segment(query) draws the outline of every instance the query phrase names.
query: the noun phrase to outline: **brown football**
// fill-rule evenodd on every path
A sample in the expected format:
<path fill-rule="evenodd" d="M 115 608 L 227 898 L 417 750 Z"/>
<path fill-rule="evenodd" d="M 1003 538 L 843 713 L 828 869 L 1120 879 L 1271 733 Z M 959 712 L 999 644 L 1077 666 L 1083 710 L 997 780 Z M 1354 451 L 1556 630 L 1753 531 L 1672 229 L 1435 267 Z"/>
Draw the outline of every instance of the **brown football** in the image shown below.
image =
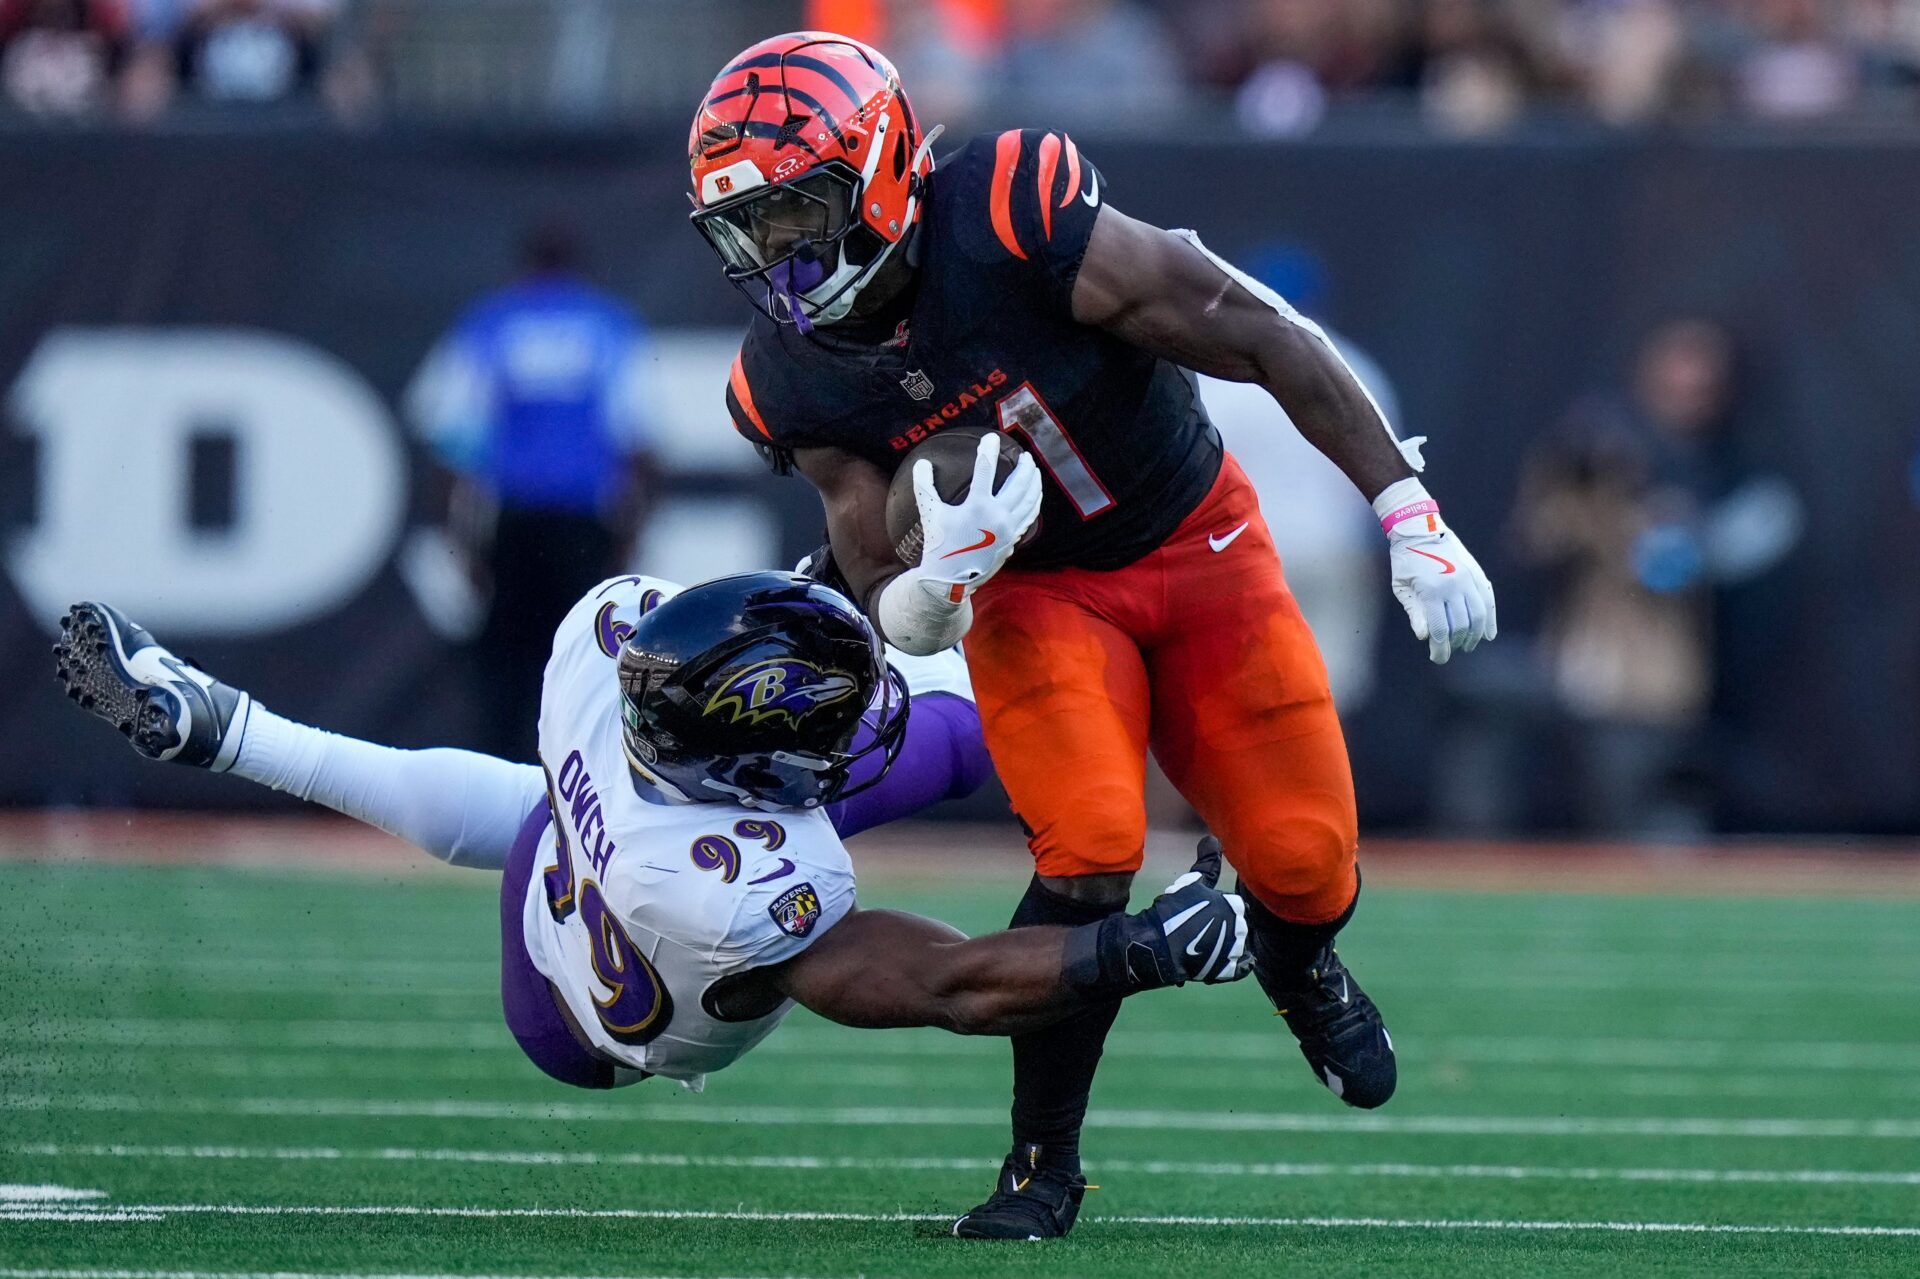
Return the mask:
<path fill-rule="evenodd" d="M 897 557 L 907 566 L 919 565 L 922 548 L 922 532 L 912 478 L 914 464 L 923 458 L 932 464 L 934 487 L 944 501 L 957 502 L 970 488 L 979 439 L 990 432 L 982 428 L 954 428 L 936 434 L 911 449 L 901 461 L 891 481 L 886 506 L 887 530 Z M 1024 451 L 1016 439 L 998 432 L 1000 440 L 1000 456 L 995 479 L 996 488 L 1007 477 Z"/>

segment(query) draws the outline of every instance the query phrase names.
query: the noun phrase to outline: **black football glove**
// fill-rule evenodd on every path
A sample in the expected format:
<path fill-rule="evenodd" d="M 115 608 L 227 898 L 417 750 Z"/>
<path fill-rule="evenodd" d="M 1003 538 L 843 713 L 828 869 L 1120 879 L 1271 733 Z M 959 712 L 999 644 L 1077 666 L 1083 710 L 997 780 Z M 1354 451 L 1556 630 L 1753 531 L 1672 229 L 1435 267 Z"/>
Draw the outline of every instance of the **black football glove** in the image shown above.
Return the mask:
<path fill-rule="evenodd" d="M 1109 997 L 1198 980 L 1210 984 L 1240 980 L 1252 970 L 1244 903 L 1240 897 L 1216 888 L 1223 861 L 1219 841 L 1209 835 L 1200 841 L 1196 861 L 1144 910 L 1134 915 L 1118 914 L 1075 930 L 1069 939 L 1066 958 L 1067 981 L 1090 995 Z"/>

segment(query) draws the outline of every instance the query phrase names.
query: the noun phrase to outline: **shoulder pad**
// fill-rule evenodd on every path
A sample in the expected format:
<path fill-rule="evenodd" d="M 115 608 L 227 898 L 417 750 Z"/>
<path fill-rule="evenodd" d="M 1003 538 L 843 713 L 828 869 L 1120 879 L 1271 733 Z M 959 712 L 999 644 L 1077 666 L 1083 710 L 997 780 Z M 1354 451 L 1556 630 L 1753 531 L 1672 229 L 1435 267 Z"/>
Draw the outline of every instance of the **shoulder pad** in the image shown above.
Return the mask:
<path fill-rule="evenodd" d="M 1100 177 L 1065 131 L 1026 128 L 976 136 L 936 169 L 936 186 L 945 185 L 941 210 L 952 234 L 977 261 L 1027 261 L 1053 256 L 1083 237 L 1100 200 Z"/>

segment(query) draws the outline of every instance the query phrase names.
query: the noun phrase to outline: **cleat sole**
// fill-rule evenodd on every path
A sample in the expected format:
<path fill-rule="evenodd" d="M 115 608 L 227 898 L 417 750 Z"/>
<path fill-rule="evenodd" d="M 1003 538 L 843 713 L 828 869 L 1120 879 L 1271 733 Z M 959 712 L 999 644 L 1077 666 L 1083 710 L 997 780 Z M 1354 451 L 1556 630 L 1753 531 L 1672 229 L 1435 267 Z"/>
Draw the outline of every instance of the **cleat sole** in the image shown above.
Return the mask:
<path fill-rule="evenodd" d="M 61 661 L 58 673 L 69 698 L 131 739 L 138 752 L 154 759 L 175 745 L 169 733 L 148 728 L 148 713 L 161 711 L 152 703 L 151 690 L 127 674 L 111 637 L 114 632 L 92 604 L 74 607 L 62 620 L 63 629 Z"/>

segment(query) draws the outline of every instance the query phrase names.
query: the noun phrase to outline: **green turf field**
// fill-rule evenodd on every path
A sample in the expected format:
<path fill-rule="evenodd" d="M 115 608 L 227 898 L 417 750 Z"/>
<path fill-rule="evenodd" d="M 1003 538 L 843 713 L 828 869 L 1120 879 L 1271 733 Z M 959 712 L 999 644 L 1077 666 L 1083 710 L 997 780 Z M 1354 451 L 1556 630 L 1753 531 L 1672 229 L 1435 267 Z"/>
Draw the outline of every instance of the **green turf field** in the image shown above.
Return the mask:
<path fill-rule="evenodd" d="M 404 877 L 0 864 L 0 1183 L 0 1279 L 239 1273 L 465 1275 L 1055 1275 L 1920 1274 L 1920 907 L 1912 902 L 1371 892 L 1342 950 L 1385 1009 L 1401 1052 L 1401 1094 L 1371 1116 L 1346 1111 L 1314 1083 L 1254 986 L 1163 992 L 1131 1001 L 1111 1040 L 1086 1144 L 1094 1192 L 1073 1238 L 1057 1244 L 965 1244 L 941 1237 L 941 1221 L 977 1200 L 1006 1144 L 1007 1050 L 1000 1041 L 840 1030 L 798 1013 L 763 1047 L 694 1097 L 658 1080 L 613 1095 L 570 1091 L 536 1074 L 498 1022 L 493 887 L 482 873 L 450 871 Z M 866 881 L 863 901 L 924 909 L 978 930 L 1002 920 L 1018 885 L 934 885 L 895 877 Z"/>

